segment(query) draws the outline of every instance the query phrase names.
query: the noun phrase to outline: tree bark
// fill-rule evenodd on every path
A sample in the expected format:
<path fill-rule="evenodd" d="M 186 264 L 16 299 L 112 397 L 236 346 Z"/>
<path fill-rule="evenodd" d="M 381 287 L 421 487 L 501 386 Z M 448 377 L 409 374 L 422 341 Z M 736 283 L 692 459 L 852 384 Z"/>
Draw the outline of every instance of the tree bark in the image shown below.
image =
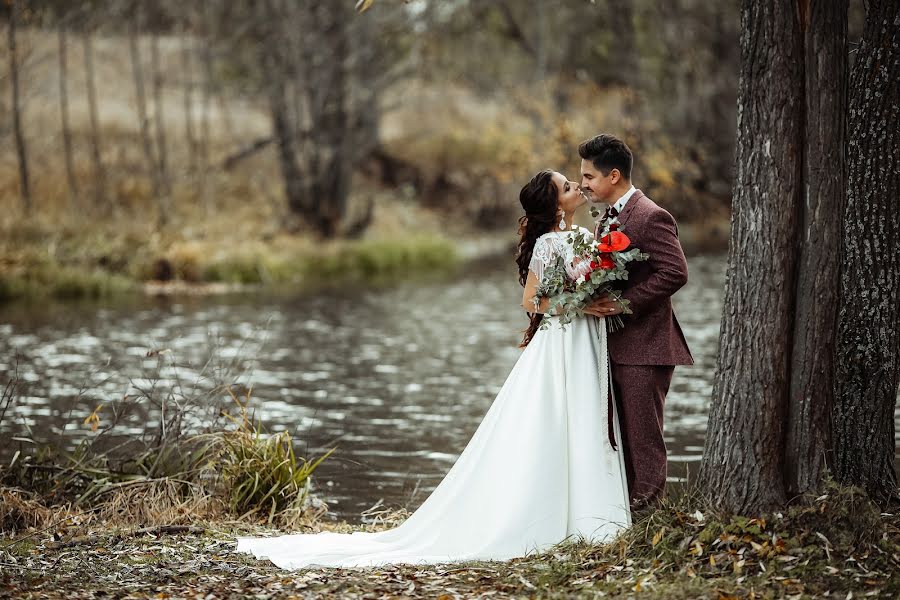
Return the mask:
<path fill-rule="evenodd" d="M 59 81 L 59 89 L 62 133 L 64 156 L 68 186 L 70 208 L 75 209 L 78 202 L 78 188 L 74 170 L 72 137 L 71 132 L 68 96 L 68 49 L 66 25 L 62 20 L 58 26 Z"/>
<path fill-rule="evenodd" d="M 98 111 L 92 41 L 91 32 L 85 32 L 83 39 L 83 49 L 88 106 L 89 110 L 91 155 L 94 174 L 94 190 L 95 206 L 104 208 L 111 213 L 112 206 L 106 203 L 106 171 L 102 159 L 100 139 Z"/>
<path fill-rule="evenodd" d="M 732 220 L 723 315 L 714 388 L 705 449 L 700 475 L 702 484 L 720 507 L 739 513 L 754 513 L 785 503 L 782 463 L 784 454 L 792 351 L 791 335 L 795 305 L 794 283 L 797 272 L 796 244 L 800 219 L 804 114 L 803 94 L 798 92 L 798 83 L 803 81 L 803 38 L 795 12 L 796 2 L 789 0 L 766 2 L 742 0 L 741 65 L 738 112 L 738 126 Z"/>
<path fill-rule="evenodd" d="M 800 2 L 801 27 L 805 30 L 805 150 L 803 154 L 803 198 L 801 209 L 796 309 L 794 326 L 785 468 L 787 491 L 792 496 L 818 489 L 825 466 L 825 454 L 829 443 L 831 407 L 833 403 L 834 345 L 837 316 L 839 279 L 838 254 L 832 250 L 839 247 L 842 231 L 840 219 L 834 216 L 843 214 L 846 198 L 846 132 L 848 57 L 847 32 L 848 0 L 843 0 Z"/>
<path fill-rule="evenodd" d="M 863 486 L 873 498 L 883 503 L 897 496 L 897 479 L 894 467 L 894 412 L 900 378 L 900 132 L 896 126 L 900 118 L 900 5 L 894 0 L 870 0 L 863 38 L 857 52 L 851 86 L 848 162 L 849 189 L 841 251 L 842 269 L 836 369 L 835 400 L 832 418 L 834 433 L 833 473 L 839 482 Z"/>
<path fill-rule="evenodd" d="M 16 33 L 18 16 L 17 14 L 18 2 L 13 1 L 9 6 L 8 39 L 9 63 L 10 68 L 12 115 L 16 152 L 18 160 L 20 187 L 20 194 L 25 215 L 30 216 L 32 212 L 32 201 L 30 183 L 28 158 L 25 139 L 22 124 L 22 113 Z"/>

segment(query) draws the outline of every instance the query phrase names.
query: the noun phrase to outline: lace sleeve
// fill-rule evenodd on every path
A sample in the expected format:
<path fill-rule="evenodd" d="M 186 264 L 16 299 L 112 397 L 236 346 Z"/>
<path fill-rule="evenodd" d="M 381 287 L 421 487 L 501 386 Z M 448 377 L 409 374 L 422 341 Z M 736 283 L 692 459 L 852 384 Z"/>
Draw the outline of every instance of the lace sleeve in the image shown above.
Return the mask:
<path fill-rule="evenodd" d="M 558 255 L 558 252 L 548 237 L 542 236 L 536 240 L 529 266 L 530 271 L 532 271 L 540 282 L 543 276 L 544 269 L 554 261 Z"/>

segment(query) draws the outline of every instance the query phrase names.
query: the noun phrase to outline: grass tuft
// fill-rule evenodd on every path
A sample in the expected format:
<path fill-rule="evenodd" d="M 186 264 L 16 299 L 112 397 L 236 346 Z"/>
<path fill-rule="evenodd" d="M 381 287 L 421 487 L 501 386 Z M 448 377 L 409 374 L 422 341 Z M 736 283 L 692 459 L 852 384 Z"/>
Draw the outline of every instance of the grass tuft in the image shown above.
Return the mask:
<path fill-rule="evenodd" d="M 247 404 L 234 397 L 239 407 L 239 416 L 228 416 L 235 426 L 233 430 L 215 435 L 217 439 L 215 457 L 216 469 L 227 492 L 227 501 L 232 512 L 241 516 L 266 515 L 268 523 L 272 523 L 277 515 L 287 510 L 300 508 L 307 498 L 312 474 L 321 462 L 333 453 L 333 448 L 312 462 L 296 456 L 291 435 L 287 430 L 270 436 L 265 434 L 259 421 L 253 422 L 247 410 Z"/>

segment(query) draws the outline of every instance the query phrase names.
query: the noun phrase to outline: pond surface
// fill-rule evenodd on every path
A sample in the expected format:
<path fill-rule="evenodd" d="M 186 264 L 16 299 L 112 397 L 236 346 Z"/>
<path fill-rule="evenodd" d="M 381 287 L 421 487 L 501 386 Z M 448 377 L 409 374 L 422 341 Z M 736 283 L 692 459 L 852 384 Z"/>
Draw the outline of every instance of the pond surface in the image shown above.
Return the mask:
<path fill-rule="evenodd" d="M 166 365 L 158 373 L 168 381 L 203 389 L 205 380 L 240 375 L 240 381 L 253 387 L 251 404 L 269 431 L 290 430 L 309 457 L 337 445 L 337 451 L 318 467 L 316 489 L 329 503 L 334 517 L 356 521 L 361 512 L 381 500 L 388 506 L 417 507 L 451 467 L 477 427 L 519 355 L 517 345 L 527 321 L 518 304 L 522 295 L 511 259 L 490 259 L 470 266 L 450 281 L 407 283 L 393 289 L 291 296 L 236 295 L 227 297 L 143 298 L 109 304 L 12 305 L 0 308 L 0 372 L 9 372 L 18 355 L 21 394 L 0 425 L 0 438 L 25 434 L 44 441 L 63 434 L 69 440 L 91 433 L 83 421 L 99 402 L 115 400 L 153 382 L 158 358 L 146 358 L 148 350 L 172 350 L 163 355 Z M 666 403 L 666 434 L 671 482 L 698 471 L 713 377 L 725 268 L 724 256 L 689 257 L 690 282 L 673 300 L 696 364 L 677 368 Z M 138 430 L 157 417 L 152 405 L 118 428 Z M 4 443 L 0 453 L 9 452 L 15 443 Z"/>

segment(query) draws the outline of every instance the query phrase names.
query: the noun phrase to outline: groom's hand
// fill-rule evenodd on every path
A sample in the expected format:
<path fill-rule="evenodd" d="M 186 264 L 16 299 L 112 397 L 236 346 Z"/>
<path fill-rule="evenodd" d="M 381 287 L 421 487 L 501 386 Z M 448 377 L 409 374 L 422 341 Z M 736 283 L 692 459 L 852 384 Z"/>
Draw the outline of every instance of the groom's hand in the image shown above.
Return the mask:
<path fill-rule="evenodd" d="M 621 303 L 609 296 L 594 300 L 594 301 L 584 309 L 584 313 L 599 317 L 606 317 L 621 314 L 624 312 Z"/>

